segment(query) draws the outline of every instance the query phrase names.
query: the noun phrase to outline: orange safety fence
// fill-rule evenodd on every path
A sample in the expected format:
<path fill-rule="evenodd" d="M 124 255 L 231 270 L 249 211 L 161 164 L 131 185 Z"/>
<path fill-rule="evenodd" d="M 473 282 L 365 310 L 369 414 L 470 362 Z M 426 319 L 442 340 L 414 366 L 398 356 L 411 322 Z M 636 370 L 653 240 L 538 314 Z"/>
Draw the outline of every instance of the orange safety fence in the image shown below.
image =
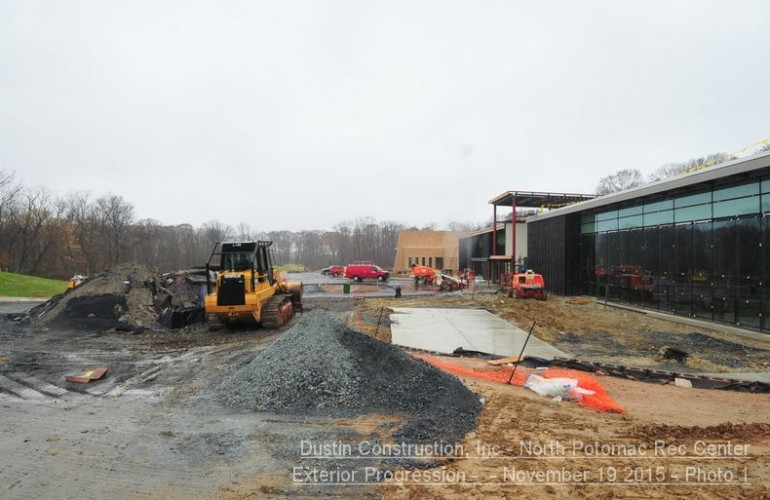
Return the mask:
<path fill-rule="evenodd" d="M 615 413 L 625 413 L 625 410 L 608 395 L 601 384 L 592 376 L 584 372 L 574 370 L 558 368 L 549 368 L 536 373 L 545 378 L 566 378 L 577 379 L 579 387 L 592 391 L 595 394 L 583 394 L 578 403 L 584 406 L 590 407 L 602 412 Z M 513 369 L 508 367 L 490 370 L 479 370 L 461 366 L 435 357 L 417 354 L 411 354 L 416 358 L 421 359 L 442 370 L 459 376 L 488 381 L 507 384 L 511 376 Z M 520 367 L 518 367 L 510 384 L 523 387 L 529 375 L 535 371 Z"/>
<path fill-rule="evenodd" d="M 512 368 L 503 368 L 491 370 L 479 370 L 465 367 L 440 359 L 430 356 L 422 355 L 412 353 L 415 358 L 421 359 L 442 370 L 453 374 L 465 377 L 494 382 L 507 383 L 511 376 Z M 532 371 L 518 368 L 511 383 L 523 387 L 528 376 Z"/>

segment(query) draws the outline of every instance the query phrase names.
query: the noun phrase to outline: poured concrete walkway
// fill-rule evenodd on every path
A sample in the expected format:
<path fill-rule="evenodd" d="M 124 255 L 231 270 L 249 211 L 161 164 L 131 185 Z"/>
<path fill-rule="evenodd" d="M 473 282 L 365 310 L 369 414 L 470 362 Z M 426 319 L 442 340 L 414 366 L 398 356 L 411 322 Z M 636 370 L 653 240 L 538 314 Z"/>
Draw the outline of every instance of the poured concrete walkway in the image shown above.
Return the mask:
<path fill-rule="evenodd" d="M 390 315 L 392 340 L 395 345 L 441 353 L 450 354 L 458 347 L 503 356 L 519 356 L 528 332 L 521 329 L 485 310 L 465 309 L 394 308 L 394 313 Z M 523 355 L 547 359 L 551 359 L 557 356 L 568 356 L 564 352 L 537 338 L 537 325 Z"/>
<path fill-rule="evenodd" d="M 766 372 L 714 372 L 712 373 L 705 373 L 699 374 L 704 376 L 717 378 L 732 379 L 742 381 L 747 381 L 752 382 L 756 381 L 770 384 L 770 373 Z"/>

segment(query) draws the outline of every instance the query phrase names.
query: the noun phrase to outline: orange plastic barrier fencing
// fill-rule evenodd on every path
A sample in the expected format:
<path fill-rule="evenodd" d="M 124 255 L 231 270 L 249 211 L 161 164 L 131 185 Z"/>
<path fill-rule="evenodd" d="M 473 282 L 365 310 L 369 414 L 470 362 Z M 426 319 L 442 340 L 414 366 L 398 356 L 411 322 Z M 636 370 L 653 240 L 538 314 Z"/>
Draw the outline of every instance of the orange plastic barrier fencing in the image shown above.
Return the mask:
<path fill-rule="evenodd" d="M 511 376 L 513 369 L 508 367 L 492 370 L 478 370 L 461 366 L 447 361 L 429 356 L 416 354 L 411 354 L 416 358 L 421 359 L 444 371 L 457 375 L 465 377 L 494 382 L 507 383 Z M 523 387 L 527 378 L 532 371 L 518 368 L 511 384 Z"/>
<path fill-rule="evenodd" d="M 590 407 L 602 412 L 617 413 L 625 413 L 624 409 L 615 402 L 606 392 L 601 384 L 592 376 L 584 372 L 574 370 L 558 368 L 550 368 L 537 373 L 545 378 L 566 378 L 577 379 L 579 387 L 596 392 L 592 395 L 582 395 L 578 403 L 584 406 Z M 416 358 L 421 359 L 442 370 L 459 376 L 506 384 L 510 378 L 513 368 L 507 367 L 491 370 L 479 370 L 465 367 L 440 359 L 425 355 L 413 354 Z M 528 377 L 534 370 L 518 367 L 510 384 L 523 387 Z"/>

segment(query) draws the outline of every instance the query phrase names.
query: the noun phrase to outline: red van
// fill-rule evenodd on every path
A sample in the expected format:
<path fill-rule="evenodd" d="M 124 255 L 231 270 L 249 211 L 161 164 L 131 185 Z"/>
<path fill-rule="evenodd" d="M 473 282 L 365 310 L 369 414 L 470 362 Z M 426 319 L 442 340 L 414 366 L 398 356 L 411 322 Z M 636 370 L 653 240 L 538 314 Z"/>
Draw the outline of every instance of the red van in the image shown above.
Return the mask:
<path fill-rule="evenodd" d="M 372 264 L 349 264 L 345 269 L 345 277 L 356 281 L 360 281 L 364 279 L 374 279 L 380 281 L 387 281 L 389 277 L 389 272 L 380 268 L 379 266 Z"/>

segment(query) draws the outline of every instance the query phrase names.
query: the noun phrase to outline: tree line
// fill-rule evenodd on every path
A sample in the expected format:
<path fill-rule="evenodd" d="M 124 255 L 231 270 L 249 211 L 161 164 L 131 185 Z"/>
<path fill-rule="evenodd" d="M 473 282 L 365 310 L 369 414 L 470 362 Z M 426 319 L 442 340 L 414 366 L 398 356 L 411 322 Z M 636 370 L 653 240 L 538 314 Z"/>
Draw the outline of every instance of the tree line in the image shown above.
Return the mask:
<path fill-rule="evenodd" d="M 44 188 L 30 189 L 18 183 L 12 175 L 0 169 L 0 268 L 5 271 L 54 278 L 67 278 L 75 274 L 91 274 L 128 261 L 138 262 L 164 270 L 184 269 L 205 264 L 216 242 L 237 241 L 271 240 L 275 260 L 277 264 L 300 263 L 311 269 L 357 261 L 372 261 L 384 267 L 391 266 L 395 256 L 399 233 L 405 226 L 401 223 L 389 221 L 379 222 L 370 216 L 337 223 L 332 230 L 272 231 L 266 232 L 252 229 L 246 222 L 233 226 L 217 221 L 208 222 L 197 228 L 189 224 L 165 225 L 154 219 L 135 220 L 134 206 L 120 196 L 110 194 L 94 198 L 89 192 L 76 192 L 60 197 Z"/>

